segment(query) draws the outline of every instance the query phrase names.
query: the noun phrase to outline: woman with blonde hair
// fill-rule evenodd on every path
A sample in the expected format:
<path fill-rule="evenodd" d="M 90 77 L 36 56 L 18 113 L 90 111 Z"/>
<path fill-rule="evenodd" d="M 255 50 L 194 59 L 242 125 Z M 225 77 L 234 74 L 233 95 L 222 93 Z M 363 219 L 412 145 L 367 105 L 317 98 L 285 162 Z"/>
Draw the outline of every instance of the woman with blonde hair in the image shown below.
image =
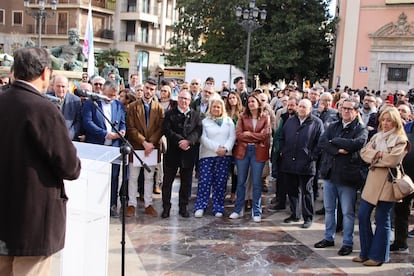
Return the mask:
<path fill-rule="evenodd" d="M 212 202 L 213 212 L 216 217 L 222 217 L 224 209 L 224 199 L 227 181 L 228 170 L 230 165 L 232 149 L 235 141 L 235 127 L 231 119 L 227 116 L 225 108 L 224 102 L 220 97 L 215 97 L 209 101 L 209 108 L 206 114 L 206 118 L 202 120 L 202 134 L 200 139 L 199 164 L 199 174 L 197 196 L 195 207 L 195 217 L 202 217 L 208 205 L 212 188 Z"/>
<path fill-rule="evenodd" d="M 359 231 L 361 252 L 358 257 L 353 258 L 353 261 L 362 263 L 366 266 L 379 266 L 385 262 L 389 262 L 391 227 L 391 212 L 395 202 L 397 201 L 393 194 L 391 171 L 393 175 L 400 175 L 399 167 L 410 146 L 398 110 L 394 107 L 390 106 L 383 109 L 379 118 L 379 124 L 378 131 L 361 151 L 361 157 L 365 162 L 370 164 L 368 175 L 365 185 L 362 192 L 358 215 L 359 221 Z M 375 218 L 376 227 L 373 233 L 371 221 L 371 214 L 376 207 Z"/>
<path fill-rule="evenodd" d="M 161 85 L 160 92 L 159 102 L 163 107 L 165 112 L 169 110 L 176 105 L 176 101 L 173 101 L 171 98 L 171 87 L 168 85 L 163 85 L 162 87 Z"/>

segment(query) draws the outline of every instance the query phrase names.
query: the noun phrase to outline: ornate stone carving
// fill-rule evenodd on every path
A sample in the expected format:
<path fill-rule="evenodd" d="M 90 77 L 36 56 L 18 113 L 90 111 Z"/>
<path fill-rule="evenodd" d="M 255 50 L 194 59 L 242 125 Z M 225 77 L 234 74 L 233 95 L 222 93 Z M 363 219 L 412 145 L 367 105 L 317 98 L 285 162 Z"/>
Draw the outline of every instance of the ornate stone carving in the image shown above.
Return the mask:
<path fill-rule="evenodd" d="M 413 36 L 414 34 L 414 27 L 413 23 L 409 23 L 407 20 L 407 16 L 404 12 L 400 14 L 400 15 L 397 22 L 391 22 L 385 25 L 379 29 L 374 33 L 369 36 L 372 37 L 386 37 L 405 36 Z"/>

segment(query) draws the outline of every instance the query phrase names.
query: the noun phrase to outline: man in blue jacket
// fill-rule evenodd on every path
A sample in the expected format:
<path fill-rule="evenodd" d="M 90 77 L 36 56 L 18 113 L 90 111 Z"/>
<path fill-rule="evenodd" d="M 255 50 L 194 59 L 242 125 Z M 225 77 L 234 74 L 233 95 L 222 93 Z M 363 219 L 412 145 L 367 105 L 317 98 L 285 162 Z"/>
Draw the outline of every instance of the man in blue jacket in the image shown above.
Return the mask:
<path fill-rule="evenodd" d="M 82 112 L 82 120 L 85 133 L 85 142 L 96 144 L 119 147 L 121 144 L 121 140 L 119 136 L 112 127 L 110 123 L 106 121 L 104 117 L 94 104 L 93 100 L 87 100 L 84 104 Z M 118 92 L 118 85 L 113 81 L 106 81 L 103 86 L 103 95 L 109 98 L 110 102 L 100 100 L 96 101 L 97 104 L 107 118 L 111 120 L 122 136 L 124 136 L 126 131 L 125 116 L 124 105 L 116 99 Z M 111 189 L 111 216 L 117 216 L 117 211 L 116 207 L 117 203 L 117 199 L 118 181 L 120 168 L 120 164 L 112 164 Z M 123 176 L 125 181 L 127 176 Z"/>
<path fill-rule="evenodd" d="M 304 220 L 302 228 L 309 228 L 312 224 L 314 209 L 313 187 L 312 187 L 316 169 L 316 161 L 321 151 L 317 145 L 320 136 L 323 132 L 323 124 L 321 120 L 315 116 L 311 114 L 312 108 L 312 104 L 308 99 L 304 99 L 299 102 L 296 115 L 287 120 L 282 130 L 280 137 L 280 150 L 281 162 L 280 171 L 285 174 L 286 187 L 288 187 L 288 194 L 291 211 L 291 215 L 283 221 L 286 223 L 299 222 L 301 212 Z M 301 205 L 302 210 L 298 209 Z"/>

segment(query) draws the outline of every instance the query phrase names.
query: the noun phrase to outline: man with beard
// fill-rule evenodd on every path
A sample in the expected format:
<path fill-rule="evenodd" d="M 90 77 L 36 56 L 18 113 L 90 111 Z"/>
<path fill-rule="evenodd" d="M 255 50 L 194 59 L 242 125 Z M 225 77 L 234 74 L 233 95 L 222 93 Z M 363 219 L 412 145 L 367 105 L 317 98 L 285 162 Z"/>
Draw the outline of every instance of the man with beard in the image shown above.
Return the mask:
<path fill-rule="evenodd" d="M 287 105 L 287 112 L 282 114 L 280 118 L 280 123 L 277 130 L 274 133 L 273 138 L 273 142 L 271 155 L 272 167 L 272 177 L 276 179 L 276 192 L 275 203 L 270 206 L 269 210 L 274 211 L 278 211 L 286 209 L 286 204 L 287 188 L 286 184 L 283 180 L 283 173 L 279 171 L 280 161 L 280 153 L 279 142 L 281 131 L 284 125 L 288 119 L 296 115 L 296 112 L 299 100 L 295 97 L 289 97 Z"/>
<path fill-rule="evenodd" d="M 127 115 L 127 123 L 128 139 L 135 150 L 144 150 L 145 156 L 149 156 L 154 150 L 158 150 L 158 164 L 161 160 L 159 142 L 162 135 L 162 127 L 164 116 L 163 108 L 159 102 L 153 99 L 157 86 L 157 82 L 153 79 L 146 79 L 144 86 L 144 91 L 143 98 L 130 104 Z M 151 171 L 144 170 L 144 195 L 145 213 L 155 217 L 159 215 L 152 205 L 153 179 L 156 166 L 149 166 Z M 140 167 L 132 166 L 130 169 L 130 177 L 128 189 L 129 195 L 128 207 L 125 216 L 130 217 L 135 215 L 135 210 L 137 206 L 136 194 L 137 188 L 137 182 L 140 171 Z"/>
<path fill-rule="evenodd" d="M 364 125 L 367 126 L 368 124 L 369 119 L 371 115 L 377 112 L 376 107 L 376 99 L 374 95 L 370 93 L 367 93 L 364 98 L 363 100 L 363 104 L 361 109 L 360 112 Z"/>

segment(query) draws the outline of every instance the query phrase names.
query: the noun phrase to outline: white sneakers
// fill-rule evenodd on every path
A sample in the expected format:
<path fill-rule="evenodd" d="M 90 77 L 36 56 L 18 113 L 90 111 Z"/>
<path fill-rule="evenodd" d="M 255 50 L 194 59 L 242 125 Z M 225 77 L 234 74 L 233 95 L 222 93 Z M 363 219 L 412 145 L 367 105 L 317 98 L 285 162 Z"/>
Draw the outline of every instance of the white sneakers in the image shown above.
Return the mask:
<path fill-rule="evenodd" d="M 253 221 L 257 223 L 260 223 L 261 221 L 261 216 L 253 216 Z"/>
<path fill-rule="evenodd" d="M 234 212 L 228 217 L 231 219 L 238 219 L 244 216 L 243 212 L 242 211 L 239 215 L 239 213 Z M 257 223 L 260 223 L 261 221 L 261 216 L 252 216 L 253 221 Z"/>
<path fill-rule="evenodd" d="M 238 213 L 234 212 L 230 214 L 232 215 L 229 216 L 230 219 L 239 219 L 241 217 Z"/>
<path fill-rule="evenodd" d="M 194 215 L 196 218 L 200 218 L 203 217 L 204 211 L 205 210 L 199 209 L 198 211 L 197 209 Z"/>
<path fill-rule="evenodd" d="M 215 215 L 215 217 L 219 218 L 223 217 L 223 213 L 219 212 L 218 211 Z"/>

